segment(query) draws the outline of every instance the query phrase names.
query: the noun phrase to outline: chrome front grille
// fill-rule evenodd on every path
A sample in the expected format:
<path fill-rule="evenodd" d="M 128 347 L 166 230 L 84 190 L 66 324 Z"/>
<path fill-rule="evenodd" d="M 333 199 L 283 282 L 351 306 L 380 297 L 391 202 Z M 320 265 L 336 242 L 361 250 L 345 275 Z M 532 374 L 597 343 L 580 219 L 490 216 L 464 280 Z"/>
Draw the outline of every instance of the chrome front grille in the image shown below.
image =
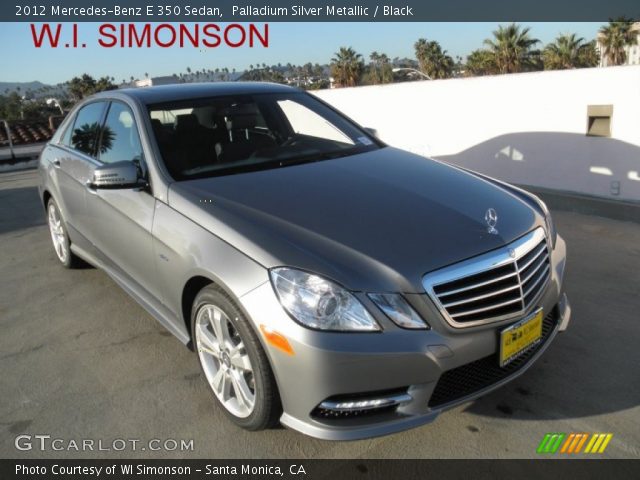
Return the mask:
<path fill-rule="evenodd" d="M 502 320 L 523 315 L 528 312 L 541 295 L 550 278 L 550 257 L 543 228 L 538 228 L 505 247 L 437 271 L 426 275 L 423 280 L 424 287 L 436 304 L 447 321 L 455 327 L 465 327 Z"/>

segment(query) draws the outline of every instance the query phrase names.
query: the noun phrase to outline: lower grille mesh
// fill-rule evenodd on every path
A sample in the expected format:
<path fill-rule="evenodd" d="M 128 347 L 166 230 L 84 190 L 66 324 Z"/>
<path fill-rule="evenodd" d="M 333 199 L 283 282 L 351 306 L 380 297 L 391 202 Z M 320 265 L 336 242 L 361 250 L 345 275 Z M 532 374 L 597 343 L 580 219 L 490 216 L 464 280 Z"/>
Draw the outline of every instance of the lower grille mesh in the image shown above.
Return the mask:
<path fill-rule="evenodd" d="M 557 322 L 557 313 L 555 309 L 543 319 L 541 341 L 531 347 L 510 363 L 504 367 L 500 367 L 497 353 L 453 369 L 442 374 L 429 401 L 429 407 L 433 408 L 444 405 L 472 394 L 505 379 L 525 366 L 533 356 L 548 340 Z"/>

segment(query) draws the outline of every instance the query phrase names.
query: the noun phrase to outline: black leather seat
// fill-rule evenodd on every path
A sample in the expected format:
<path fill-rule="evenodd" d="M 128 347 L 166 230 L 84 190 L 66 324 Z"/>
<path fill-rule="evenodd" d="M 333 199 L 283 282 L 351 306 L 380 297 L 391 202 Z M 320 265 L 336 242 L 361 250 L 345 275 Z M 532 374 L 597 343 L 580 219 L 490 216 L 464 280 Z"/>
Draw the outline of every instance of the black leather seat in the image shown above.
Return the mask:
<path fill-rule="evenodd" d="M 217 162 L 217 157 L 215 148 L 216 140 L 214 131 L 201 125 L 195 114 L 185 114 L 176 116 L 175 129 L 174 152 L 183 171 L 194 168 L 209 165 Z"/>
<path fill-rule="evenodd" d="M 225 115 L 225 123 L 228 134 L 228 140 L 216 146 L 220 161 L 227 163 L 246 159 L 258 150 L 276 146 L 275 141 L 265 133 L 260 132 L 257 128 L 260 124 L 260 119 L 259 114 L 256 110 L 243 106 L 230 108 Z"/>

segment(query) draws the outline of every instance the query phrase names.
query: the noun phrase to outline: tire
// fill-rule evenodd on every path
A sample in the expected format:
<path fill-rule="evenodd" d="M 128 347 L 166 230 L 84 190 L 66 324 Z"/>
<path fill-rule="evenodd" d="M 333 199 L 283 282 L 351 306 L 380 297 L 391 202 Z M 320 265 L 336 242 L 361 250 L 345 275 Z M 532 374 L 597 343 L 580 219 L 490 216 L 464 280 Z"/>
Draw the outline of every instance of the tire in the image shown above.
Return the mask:
<path fill-rule="evenodd" d="M 191 312 L 191 328 L 195 348 L 204 377 L 212 391 L 215 399 L 227 416 L 236 424 L 245 429 L 254 431 L 268 428 L 277 424 L 282 411 L 278 390 L 268 359 L 250 323 L 231 297 L 213 284 L 202 289 L 195 298 Z"/>
<path fill-rule="evenodd" d="M 56 256 L 62 265 L 66 268 L 78 268 L 85 263 L 71 251 L 71 244 L 64 221 L 57 203 L 51 198 L 47 203 L 47 221 L 54 249 Z"/>

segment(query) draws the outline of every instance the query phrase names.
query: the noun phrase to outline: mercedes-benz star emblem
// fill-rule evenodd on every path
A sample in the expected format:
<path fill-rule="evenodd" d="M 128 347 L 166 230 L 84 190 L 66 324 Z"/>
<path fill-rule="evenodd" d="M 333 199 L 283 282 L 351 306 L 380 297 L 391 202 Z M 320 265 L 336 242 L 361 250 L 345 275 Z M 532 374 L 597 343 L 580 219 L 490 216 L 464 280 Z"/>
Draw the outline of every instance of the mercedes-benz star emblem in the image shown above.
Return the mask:
<path fill-rule="evenodd" d="M 496 210 L 490 207 L 485 214 L 485 220 L 488 226 L 487 230 L 489 234 L 497 235 L 499 231 L 495 228 L 498 220 L 498 216 Z"/>

